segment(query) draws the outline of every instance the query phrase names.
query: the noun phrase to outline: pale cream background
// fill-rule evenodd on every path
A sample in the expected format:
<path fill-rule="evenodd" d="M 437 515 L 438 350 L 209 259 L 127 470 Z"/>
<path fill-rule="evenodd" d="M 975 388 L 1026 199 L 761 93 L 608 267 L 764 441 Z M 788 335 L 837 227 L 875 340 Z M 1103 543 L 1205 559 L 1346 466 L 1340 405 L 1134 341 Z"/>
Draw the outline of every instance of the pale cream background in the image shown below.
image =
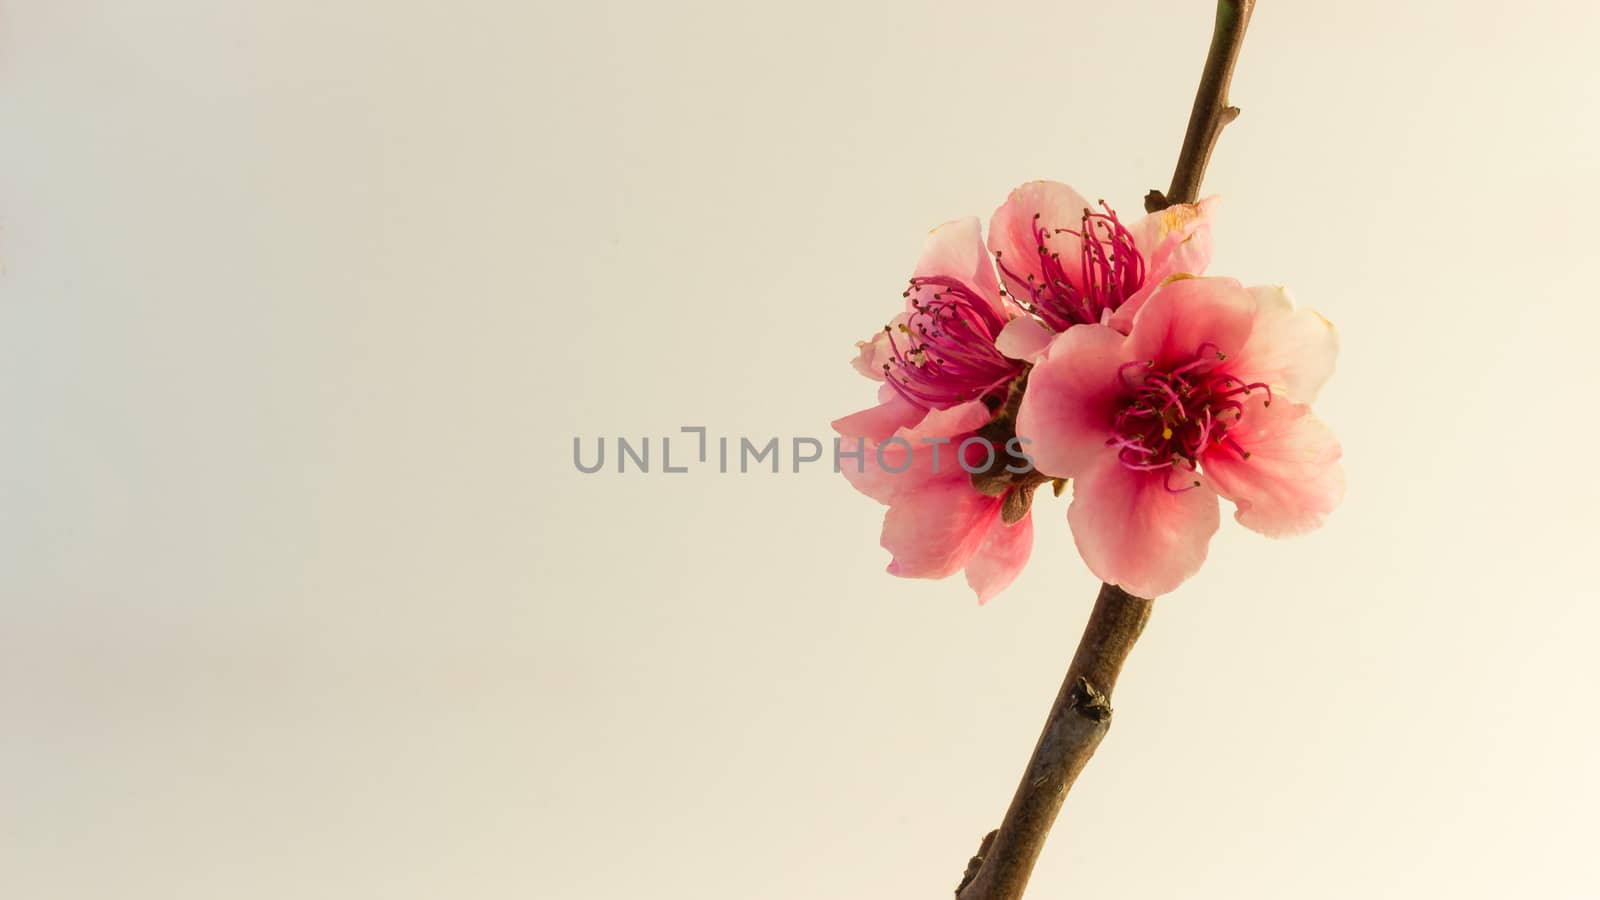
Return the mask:
<path fill-rule="evenodd" d="M 978 840 L 1003 810 L 1095 591 L 1071 548 L 1060 501 L 1041 502 L 1035 562 L 1007 595 L 980 610 L 960 583 L 903 582 L 882 574 L 877 507 L 818 466 L 798 475 L 580 476 L 570 462 L 572 436 L 658 435 L 692 423 L 729 435 L 816 435 L 871 394 L 845 363 L 853 343 L 892 313 L 925 229 L 961 214 L 987 215 L 1016 182 L 1061 178 L 1134 214 L 1144 189 L 1167 182 L 1210 27 L 1207 2 L 610 4 L 9 0 L 0 29 L 0 895 L 13 898 L 914 898 L 947 896 Z M 1271 543 L 1226 522 L 1203 573 L 1160 604 L 1119 690 L 1117 727 L 1072 796 L 1037 873 L 1035 897 L 1599 898 L 1596 550 L 1596 209 L 1600 196 L 1599 20 L 1592 5 L 1262 1 L 1233 92 L 1246 114 L 1226 133 L 1207 185 L 1225 196 L 1215 268 L 1255 281 L 1283 281 L 1342 327 L 1342 367 L 1319 406 L 1346 444 L 1351 494 L 1323 532 Z"/>

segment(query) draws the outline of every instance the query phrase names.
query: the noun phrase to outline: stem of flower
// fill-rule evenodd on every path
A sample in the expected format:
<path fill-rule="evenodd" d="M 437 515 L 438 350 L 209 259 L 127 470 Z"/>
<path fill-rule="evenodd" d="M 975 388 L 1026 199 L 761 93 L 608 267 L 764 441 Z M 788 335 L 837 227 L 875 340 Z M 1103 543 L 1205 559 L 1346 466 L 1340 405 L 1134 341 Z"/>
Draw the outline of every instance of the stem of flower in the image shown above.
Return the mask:
<path fill-rule="evenodd" d="M 1153 603 L 1107 583 L 1101 587 L 1097 601 L 1021 781 L 999 828 L 985 836 L 956 889 L 957 900 L 1020 900 L 1035 863 L 1067 793 L 1109 729 L 1112 712 L 1109 700 L 1122 666 L 1148 620 Z M 1197 200 L 1206 165 L 1223 128 L 1240 113 L 1228 103 L 1228 88 L 1255 0 L 1218 0 L 1214 31 L 1180 155 L 1168 194 L 1152 190 L 1144 201 L 1148 212 Z"/>

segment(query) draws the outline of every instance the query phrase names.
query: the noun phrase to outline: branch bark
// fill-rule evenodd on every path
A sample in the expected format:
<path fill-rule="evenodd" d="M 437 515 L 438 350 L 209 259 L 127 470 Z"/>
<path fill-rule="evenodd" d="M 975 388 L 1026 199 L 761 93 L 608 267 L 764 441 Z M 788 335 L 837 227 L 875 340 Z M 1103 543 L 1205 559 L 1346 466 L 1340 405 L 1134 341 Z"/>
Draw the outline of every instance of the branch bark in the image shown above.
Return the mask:
<path fill-rule="evenodd" d="M 986 837 L 956 892 L 958 900 L 1013 900 L 1022 896 L 1034 865 L 1068 790 L 1109 729 L 1112 711 L 1109 700 L 1122 666 L 1150 616 L 1152 601 L 1130 595 L 1118 587 L 1107 584 L 1102 586 L 1082 637 L 1022 779 L 999 829 Z"/>
<path fill-rule="evenodd" d="M 1153 603 L 1107 583 L 1101 587 L 1097 601 L 1021 781 L 999 828 L 985 836 L 956 889 L 957 900 L 1020 900 L 1035 864 L 1067 793 L 1109 729 L 1112 713 L 1109 701 L 1121 668 L 1149 618 Z M 1255 0 L 1219 0 L 1212 39 L 1171 185 L 1166 195 L 1154 189 L 1145 198 L 1146 211 L 1155 212 L 1176 203 L 1196 202 L 1210 156 L 1222 131 L 1240 112 L 1228 103 L 1228 89 Z"/>
<path fill-rule="evenodd" d="M 1223 129 L 1239 115 L 1240 109 L 1229 104 L 1228 90 L 1249 21 L 1255 5 L 1255 0 L 1219 0 L 1211 42 L 1184 139 L 1171 184 L 1165 195 L 1157 190 L 1150 191 L 1145 198 L 1146 212 L 1154 212 L 1176 203 L 1192 203 L 1197 200 L 1208 162 Z"/>

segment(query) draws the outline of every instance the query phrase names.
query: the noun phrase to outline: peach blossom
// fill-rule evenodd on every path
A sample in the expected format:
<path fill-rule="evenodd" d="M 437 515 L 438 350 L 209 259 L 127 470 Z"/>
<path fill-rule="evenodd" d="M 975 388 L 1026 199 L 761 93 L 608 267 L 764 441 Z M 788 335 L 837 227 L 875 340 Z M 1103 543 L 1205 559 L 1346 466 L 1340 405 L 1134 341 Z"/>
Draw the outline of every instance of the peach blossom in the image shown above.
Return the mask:
<path fill-rule="evenodd" d="M 1068 520 L 1083 560 L 1098 577 L 1140 596 L 1153 597 L 1170 592 L 1199 569 L 1219 523 L 1219 497 L 1233 502 L 1239 523 L 1271 537 L 1316 529 L 1343 498 L 1344 482 L 1338 442 L 1308 406 L 1333 369 L 1338 343 L 1332 326 L 1311 310 L 1296 310 L 1282 288 L 1245 288 L 1230 278 L 1179 278 L 1160 286 L 1144 298 L 1126 336 L 1110 324 L 1073 326 L 1055 338 L 1033 368 L 1017 419 L 1017 434 L 1031 441 L 1030 452 L 1042 473 L 1074 481 Z"/>
<path fill-rule="evenodd" d="M 1210 223 L 1217 201 L 1212 197 L 1195 204 L 1179 204 L 1141 218 L 1129 228 L 1104 201 L 1093 205 L 1070 186 L 1050 181 L 1034 181 L 1015 189 L 991 219 L 988 242 L 1010 298 L 1037 318 L 1021 317 L 1014 321 L 999 346 L 1017 359 L 1033 360 L 1050 335 L 1080 324 L 1109 324 L 1126 333 L 1140 306 L 1163 281 L 1177 274 L 1203 275 L 1211 254 Z"/>
<path fill-rule="evenodd" d="M 1024 496 L 1010 497 L 1011 489 L 993 497 L 978 490 L 957 455 L 966 441 L 969 456 L 1003 452 L 991 440 L 975 437 L 1001 408 L 1026 365 L 996 349 L 996 338 L 1018 310 L 1004 299 L 975 217 L 946 224 L 932 231 L 905 294 L 905 308 L 885 329 L 859 344 L 854 366 L 864 375 L 882 382 L 876 405 L 832 423 L 844 439 L 860 439 L 866 458 L 860 471 L 848 460 L 840 465 L 855 488 L 887 505 L 880 543 L 893 555 L 888 572 L 905 577 L 944 578 L 962 570 L 982 603 L 1010 585 L 1027 560 L 1032 544 L 1032 524 Z"/>

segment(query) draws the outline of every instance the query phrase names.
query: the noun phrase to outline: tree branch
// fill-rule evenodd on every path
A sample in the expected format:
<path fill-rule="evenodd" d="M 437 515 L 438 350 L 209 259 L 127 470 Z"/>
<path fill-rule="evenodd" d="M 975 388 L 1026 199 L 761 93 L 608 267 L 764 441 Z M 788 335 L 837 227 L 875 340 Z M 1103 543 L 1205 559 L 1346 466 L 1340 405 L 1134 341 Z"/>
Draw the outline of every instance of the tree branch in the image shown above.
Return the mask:
<path fill-rule="evenodd" d="M 1145 196 L 1146 212 L 1154 212 L 1176 203 L 1192 203 L 1197 200 L 1208 162 L 1223 129 L 1239 115 L 1240 109 L 1229 105 L 1228 90 L 1249 21 L 1256 0 L 1218 0 L 1213 34 L 1182 147 L 1167 194 L 1154 189 Z"/>
<path fill-rule="evenodd" d="M 999 828 L 985 836 L 956 889 L 957 900 L 1020 900 L 1037 859 L 1067 793 L 1109 729 L 1112 713 L 1109 700 L 1121 668 L 1149 618 L 1153 601 L 1133 596 L 1107 583 L 1101 587 L 1097 601 L 1021 781 Z M 1223 128 L 1240 114 L 1228 101 L 1229 85 L 1255 0 L 1218 0 L 1214 31 L 1171 186 L 1166 195 L 1152 189 L 1145 199 L 1146 210 L 1153 213 L 1176 203 L 1196 202 L 1209 159 Z"/>
<path fill-rule="evenodd" d="M 1109 729 L 1112 711 L 1109 700 L 1122 666 L 1149 617 L 1153 601 L 1132 596 L 1116 586 L 1103 584 L 1086 628 L 1026 770 L 1000 828 L 986 838 L 957 891 L 958 900 L 1014 900 L 1021 897 L 1038 856 L 1069 788 Z"/>

